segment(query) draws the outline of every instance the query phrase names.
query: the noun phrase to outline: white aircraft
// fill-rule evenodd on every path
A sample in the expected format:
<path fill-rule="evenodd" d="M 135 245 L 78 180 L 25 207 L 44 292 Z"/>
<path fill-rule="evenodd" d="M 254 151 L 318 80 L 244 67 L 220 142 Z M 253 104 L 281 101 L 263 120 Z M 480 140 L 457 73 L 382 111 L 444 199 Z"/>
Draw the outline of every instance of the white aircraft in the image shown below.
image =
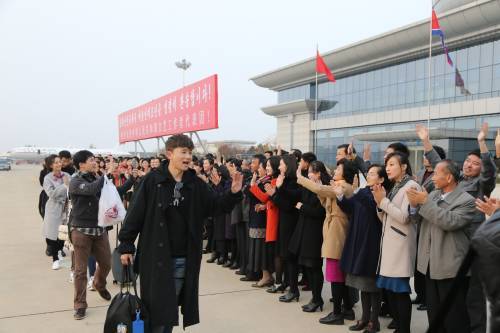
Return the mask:
<path fill-rule="evenodd" d="M 7 152 L 6 156 L 12 159 L 16 160 L 20 160 L 39 161 L 52 154 L 58 154 L 60 151 L 65 150 L 69 151 L 72 155 L 78 151 L 86 148 L 75 148 L 53 147 L 46 147 L 26 146 L 24 147 L 18 147 L 14 148 Z M 116 150 L 117 149 L 85 149 L 91 151 L 95 155 L 100 155 L 104 157 L 110 155 L 115 157 L 119 157 L 132 156 L 129 152 Z"/>

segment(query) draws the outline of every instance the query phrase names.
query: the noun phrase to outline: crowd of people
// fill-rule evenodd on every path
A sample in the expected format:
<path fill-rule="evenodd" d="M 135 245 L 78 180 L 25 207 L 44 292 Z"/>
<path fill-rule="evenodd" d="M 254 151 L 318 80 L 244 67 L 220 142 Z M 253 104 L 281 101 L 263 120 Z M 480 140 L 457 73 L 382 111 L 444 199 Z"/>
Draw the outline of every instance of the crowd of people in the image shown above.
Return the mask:
<path fill-rule="evenodd" d="M 497 136 L 493 158 L 486 144 L 488 126 L 484 123 L 477 137 L 479 148 L 468 153 L 461 169 L 454 161 L 447 159 L 445 149 L 430 142 L 428 128 L 418 125 L 416 132 L 424 147 L 423 169 L 413 173 L 410 163 L 408 146 L 398 142 L 387 145 L 383 163 L 375 164 L 370 161 L 370 147 L 366 145 L 361 157 L 349 143 L 337 146 L 336 166 L 327 166 L 311 152 L 273 150 L 244 159 L 233 158 L 221 159 L 209 154 L 199 158 L 192 156 L 193 144 L 187 136 L 172 136 L 166 144 L 166 155 L 150 159 L 95 157 L 88 151 L 80 151 L 72 157 L 65 151 L 47 158 L 39 180 L 44 189 L 40 196 L 40 212 L 44 218 L 44 234 L 53 269 L 58 269 L 64 242 L 58 238 L 59 226 L 68 224 L 68 207 L 73 206 L 69 215 L 73 280 L 75 285 L 75 320 L 86 316 L 86 288 L 97 290 L 104 299 L 112 298 L 106 288 L 106 280 L 111 264 L 108 230 L 97 227 L 97 208 L 104 177 L 112 178 L 128 210 L 119 238 L 123 264 L 133 262 L 141 280 L 141 293 L 150 313 L 153 332 L 169 332 L 178 322 L 177 305 L 183 306 L 184 326 L 198 323 L 198 275 L 202 252 L 209 255 L 206 261 L 234 271 L 243 280 L 272 294 L 281 293 L 277 300 L 282 303 L 299 302 L 302 290 L 311 290 L 312 298 L 301 310 L 305 312 L 323 311 L 325 301 L 321 295 L 325 280 L 330 283 L 333 311 L 320 319 L 319 323 L 329 325 L 347 325 L 349 331 L 378 332 L 380 328 L 379 316 L 392 317 L 389 328 L 401 333 L 410 333 L 412 303 L 426 311 L 430 322 L 437 316 L 469 248 L 471 236 L 484 221 L 500 209 L 500 201 L 490 196 L 496 184 L 496 171 L 500 164 L 500 130 Z M 453 290 L 455 297 L 442 321 L 442 332 L 486 332 L 486 301 L 477 270 L 473 264 L 465 283 Z M 360 318 L 355 318 L 353 306 L 360 300 L 362 310 Z M 417 299 L 409 299 L 413 288 Z"/>

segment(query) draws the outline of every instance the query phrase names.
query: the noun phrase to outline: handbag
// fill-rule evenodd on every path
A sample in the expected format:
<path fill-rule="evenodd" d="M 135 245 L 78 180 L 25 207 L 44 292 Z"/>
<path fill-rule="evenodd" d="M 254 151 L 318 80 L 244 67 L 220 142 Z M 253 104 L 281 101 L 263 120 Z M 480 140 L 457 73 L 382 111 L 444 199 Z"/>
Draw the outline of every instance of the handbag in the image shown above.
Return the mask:
<path fill-rule="evenodd" d="M 124 221 L 126 213 L 122 200 L 114 184 L 109 180 L 107 176 L 103 176 L 104 178 L 104 182 L 99 201 L 98 214 L 98 226 L 103 227 L 109 227 Z"/>
<path fill-rule="evenodd" d="M 122 270 L 123 274 L 122 282 L 120 285 L 120 291 L 112 300 L 108 308 L 104 326 L 104 333 L 116 333 L 118 325 L 125 325 L 127 328 L 127 332 L 138 333 L 143 333 L 148 326 L 148 313 L 137 294 L 136 281 L 129 278 L 129 270 L 125 266 Z M 132 290 L 130 290 L 130 283 L 132 286 Z"/>
<path fill-rule="evenodd" d="M 123 269 L 128 270 L 127 274 L 130 279 L 136 280 L 137 277 L 132 268 L 132 265 L 124 266 L 121 263 L 121 254 L 118 250 L 118 241 L 119 225 L 121 228 L 121 224 L 115 226 L 116 230 L 115 248 L 112 253 L 111 267 L 113 278 L 113 284 L 128 282 L 123 280 L 124 276 Z"/>

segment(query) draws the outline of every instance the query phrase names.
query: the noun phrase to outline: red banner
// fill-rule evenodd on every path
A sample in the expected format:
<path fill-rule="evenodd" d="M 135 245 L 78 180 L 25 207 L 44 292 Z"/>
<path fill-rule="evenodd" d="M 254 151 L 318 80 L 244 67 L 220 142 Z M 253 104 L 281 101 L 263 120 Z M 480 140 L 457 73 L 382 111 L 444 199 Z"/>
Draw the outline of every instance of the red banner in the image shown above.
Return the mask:
<path fill-rule="evenodd" d="M 192 84 L 123 113 L 118 116 L 119 130 L 119 138 L 120 144 L 132 141 L 148 139 L 182 133 L 198 131 L 218 128 L 218 96 L 217 75 L 214 75 Z"/>

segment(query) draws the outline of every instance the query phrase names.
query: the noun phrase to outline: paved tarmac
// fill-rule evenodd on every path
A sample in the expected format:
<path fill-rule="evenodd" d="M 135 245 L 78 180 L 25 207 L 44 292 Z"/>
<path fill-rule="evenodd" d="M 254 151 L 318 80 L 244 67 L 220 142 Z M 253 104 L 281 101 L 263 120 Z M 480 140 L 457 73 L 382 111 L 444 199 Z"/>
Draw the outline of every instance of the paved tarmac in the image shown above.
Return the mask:
<path fill-rule="evenodd" d="M 51 259 L 45 255 L 45 242 L 41 233 L 42 221 L 37 210 L 38 197 L 40 190 L 38 175 L 40 166 L 15 166 L 11 172 L 0 172 L 0 221 L 1 225 L 0 240 L 2 259 L 0 275 L 0 333 L 22 333 L 26 332 L 55 333 L 93 333 L 102 332 L 108 302 L 102 300 L 96 292 L 88 292 L 87 297 L 89 307 L 86 320 L 78 321 L 73 320 L 73 285 L 68 282 L 69 268 L 64 268 L 54 272 L 51 268 Z M 185 332 L 202 333 L 223 333 L 236 332 L 240 333 L 271 332 L 302 333 L 309 331 L 334 333 L 349 332 L 347 326 L 354 323 L 347 321 L 345 326 L 330 326 L 318 324 L 318 319 L 332 311 L 332 304 L 327 302 L 323 312 L 303 313 L 300 306 L 307 303 L 311 297 L 310 292 L 302 292 L 299 303 L 287 304 L 279 303 L 276 295 L 268 294 L 264 290 L 252 288 L 248 282 L 241 282 L 234 272 L 213 264 L 207 264 L 203 261 L 200 280 L 200 300 L 201 324 L 187 328 Z M 425 312 L 416 311 L 415 306 L 412 316 L 412 333 L 426 332 L 427 320 Z M 329 284 L 324 284 L 323 297 L 326 301 L 331 297 Z M 110 274 L 108 281 L 110 291 L 114 296 L 120 288 L 111 284 L 112 278 Z M 385 328 L 390 320 L 381 317 L 382 332 L 393 332 Z M 361 305 L 359 304 L 354 308 L 359 319 Z M 175 328 L 173 332 L 181 332 L 181 328 Z"/>

